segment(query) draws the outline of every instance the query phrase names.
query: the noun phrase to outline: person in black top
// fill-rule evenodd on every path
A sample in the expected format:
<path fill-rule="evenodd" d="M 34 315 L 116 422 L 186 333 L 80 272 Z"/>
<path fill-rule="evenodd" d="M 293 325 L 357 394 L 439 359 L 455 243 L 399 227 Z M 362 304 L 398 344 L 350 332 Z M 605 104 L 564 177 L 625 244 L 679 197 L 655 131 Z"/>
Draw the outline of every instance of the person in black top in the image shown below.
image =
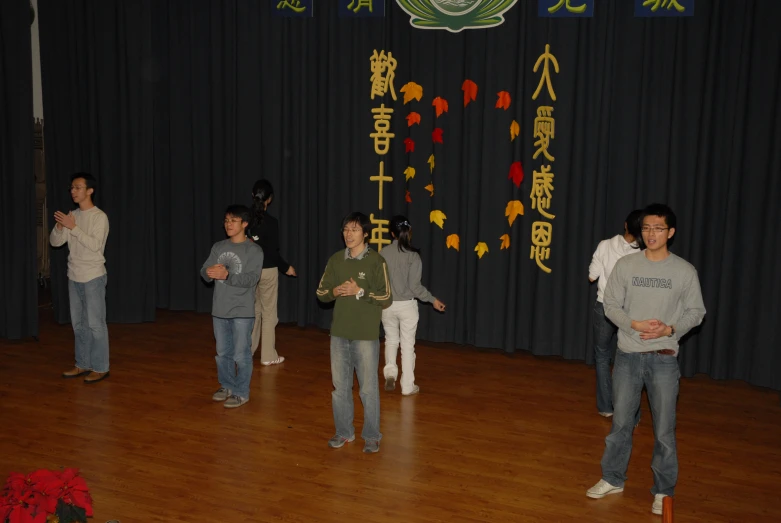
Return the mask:
<path fill-rule="evenodd" d="M 253 197 L 252 216 L 248 230 L 248 236 L 262 248 L 264 255 L 263 267 L 260 280 L 256 288 L 255 299 L 255 321 L 252 333 L 252 353 L 254 354 L 260 343 L 261 349 L 261 364 L 265 366 L 279 364 L 285 360 L 284 356 L 279 356 L 275 347 L 275 328 L 278 322 L 277 308 L 278 296 L 278 271 L 293 277 L 297 276 L 295 269 L 285 261 L 280 252 L 278 220 L 266 212 L 267 208 L 273 200 L 274 194 L 272 185 L 265 178 L 255 182 L 252 192 Z"/>

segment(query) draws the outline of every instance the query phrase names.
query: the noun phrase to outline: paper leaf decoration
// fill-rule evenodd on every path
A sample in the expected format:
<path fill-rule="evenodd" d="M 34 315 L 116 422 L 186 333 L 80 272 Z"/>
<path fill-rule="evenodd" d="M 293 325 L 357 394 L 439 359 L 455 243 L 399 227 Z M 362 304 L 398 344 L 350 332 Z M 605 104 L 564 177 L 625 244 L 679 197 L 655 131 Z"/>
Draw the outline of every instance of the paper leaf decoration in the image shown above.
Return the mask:
<path fill-rule="evenodd" d="M 414 82 L 407 82 L 400 90 L 404 95 L 403 103 L 406 104 L 414 98 L 415 100 L 420 101 L 422 97 L 423 93 L 423 88 L 418 84 Z"/>
<path fill-rule="evenodd" d="M 510 238 L 508 234 L 504 234 L 499 238 L 501 241 L 501 245 L 500 250 L 507 249 L 509 248 L 510 244 Z"/>
<path fill-rule="evenodd" d="M 497 94 L 498 98 L 496 103 L 495 108 L 501 108 L 505 110 L 509 108 L 511 101 L 510 94 L 506 91 L 501 91 Z"/>
<path fill-rule="evenodd" d="M 520 187 L 521 182 L 523 181 L 524 175 L 522 166 L 520 161 L 515 161 L 511 166 L 508 178 L 512 180 L 516 187 Z"/>
<path fill-rule="evenodd" d="M 478 253 L 478 257 L 481 259 L 484 254 L 489 251 L 487 244 L 484 242 L 479 242 L 476 246 L 474 250 L 474 251 Z"/>
<path fill-rule="evenodd" d="M 432 174 L 435 166 L 435 158 L 433 154 L 432 154 L 427 161 L 430 167 L 430 172 L 431 170 Z"/>
<path fill-rule="evenodd" d="M 408 203 L 412 203 L 411 195 L 409 190 L 407 190 L 405 194 L 405 201 Z"/>
<path fill-rule="evenodd" d="M 475 101 L 478 89 L 477 85 L 471 80 L 468 79 L 463 82 L 462 86 L 462 90 L 464 94 L 464 107 L 466 107 L 471 101 Z"/>
<path fill-rule="evenodd" d="M 448 217 L 440 210 L 432 210 L 430 213 L 430 222 L 435 223 L 442 229 L 444 225 L 444 220 Z"/>
<path fill-rule="evenodd" d="M 434 106 L 436 110 L 436 116 L 439 117 L 444 112 L 448 112 L 448 102 L 444 99 L 440 97 L 435 97 L 431 105 Z"/>
<path fill-rule="evenodd" d="M 421 119 L 421 117 L 419 113 L 413 111 L 409 113 L 406 117 L 408 127 L 410 127 L 414 124 L 418 124 L 419 126 Z"/>
<path fill-rule="evenodd" d="M 519 125 L 517 121 L 513 120 L 510 126 L 510 131 L 511 141 L 512 141 L 519 135 L 520 129 Z"/>
<path fill-rule="evenodd" d="M 405 175 L 405 181 L 409 181 L 410 179 L 415 177 L 416 171 L 414 167 L 410 166 L 409 166 L 403 171 Z"/>
<path fill-rule="evenodd" d="M 521 201 L 517 200 L 512 200 L 514 201 L 509 201 L 506 207 L 505 215 L 508 219 L 509 225 L 512 226 L 514 222 L 518 215 L 524 215 L 524 207 Z"/>
<path fill-rule="evenodd" d="M 430 196 L 433 197 L 434 191 L 434 187 L 431 183 L 424 187 L 424 188 L 430 192 Z"/>
<path fill-rule="evenodd" d="M 405 154 L 406 153 L 414 152 L 415 148 L 415 142 L 409 137 L 408 137 L 404 139 L 405 150 Z"/>
<path fill-rule="evenodd" d="M 446 247 L 456 249 L 454 250 L 459 251 L 460 237 L 456 234 L 451 234 L 447 236 L 446 241 Z"/>
<path fill-rule="evenodd" d="M 435 143 L 443 143 L 443 137 L 442 139 L 443 129 L 441 128 L 435 128 L 432 133 L 432 141 Z"/>

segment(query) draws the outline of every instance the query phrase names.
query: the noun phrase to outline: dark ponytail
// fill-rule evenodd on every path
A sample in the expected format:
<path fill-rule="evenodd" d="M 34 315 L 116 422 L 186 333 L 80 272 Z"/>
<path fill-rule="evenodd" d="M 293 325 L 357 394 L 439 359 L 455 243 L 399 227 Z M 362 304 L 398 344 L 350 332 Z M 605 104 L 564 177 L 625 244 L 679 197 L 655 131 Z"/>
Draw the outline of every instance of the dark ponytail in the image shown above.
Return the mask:
<path fill-rule="evenodd" d="M 390 230 L 395 236 L 398 242 L 398 247 L 400 251 L 419 252 L 419 249 L 413 248 L 410 241 L 411 233 L 411 225 L 405 216 L 398 215 L 391 218 L 390 223 Z"/>
<path fill-rule="evenodd" d="M 274 193 L 273 188 L 269 181 L 261 179 L 255 182 L 252 191 L 253 198 L 252 211 L 252 216 L 249 228 L 254 229 L 261 225 L 266 211 L 265 207 L 265 202 L 269 197 L 273 197 Z"/>

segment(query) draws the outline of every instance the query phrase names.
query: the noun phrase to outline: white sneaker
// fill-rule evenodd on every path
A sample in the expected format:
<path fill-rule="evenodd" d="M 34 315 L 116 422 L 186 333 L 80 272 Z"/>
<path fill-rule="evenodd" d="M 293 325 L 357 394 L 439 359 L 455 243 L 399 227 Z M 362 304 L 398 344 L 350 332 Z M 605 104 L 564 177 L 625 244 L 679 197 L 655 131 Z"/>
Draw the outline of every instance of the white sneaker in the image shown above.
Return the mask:
<path fill-rule="evenodd" d="M 408 392 L 402 392 L 402 395 L 405 396 L 409 396 L 417 394 L 420 392 L 420 389 L 418 385 L 414 385 L 414 387 Z"/>
<path fill-rule="evenodd" d="M 668 497 L 664 494 L 656 494 L 654 501 L 652 505 L 652 513 L 659 515 L 663 515 L 663 498 Z"/>
<path fill-rule="evenodd" d="M 599 415 L 606 418 L 611 418 L 613 415 L 613 413 L 609 412 L 599 412 Z"/>
<path fill-rule="evenodd" d="M 624 488 L 622 487 L 617 487 L 610 484 L 603 479 L 601 479 L 598 483 L 591 488 L 587 490 L 586 496 L 591 498 L 598 499 L 602 498 L 610 494 L 617 494 L 623 492 Z"/>
<path fill-rule="evenodd" d="M 280 356 L 276 359 L 268 362 L 261 362 L 261 365 L 266 366 L 276 365 L 279 364 L 283 363 L 286 359 L 282 356 Z"/>

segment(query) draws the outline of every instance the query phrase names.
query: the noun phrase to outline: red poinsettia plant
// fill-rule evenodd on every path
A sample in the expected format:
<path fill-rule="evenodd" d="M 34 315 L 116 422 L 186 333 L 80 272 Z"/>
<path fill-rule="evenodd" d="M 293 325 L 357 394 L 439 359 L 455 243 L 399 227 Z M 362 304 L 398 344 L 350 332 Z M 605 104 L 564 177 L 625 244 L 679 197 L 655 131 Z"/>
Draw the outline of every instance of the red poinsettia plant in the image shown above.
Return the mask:
<path fill-rule="evenodd" d="M 86 523 L 86 517 L 93 517 L 92 500 L 85 481 L 78 473 L 78 469 L 68 468 L 61 471 L 54 471 L 43 469 L 25 475 L 18 473 L 11 473 L 0 495 L 0 523 Z"/>

